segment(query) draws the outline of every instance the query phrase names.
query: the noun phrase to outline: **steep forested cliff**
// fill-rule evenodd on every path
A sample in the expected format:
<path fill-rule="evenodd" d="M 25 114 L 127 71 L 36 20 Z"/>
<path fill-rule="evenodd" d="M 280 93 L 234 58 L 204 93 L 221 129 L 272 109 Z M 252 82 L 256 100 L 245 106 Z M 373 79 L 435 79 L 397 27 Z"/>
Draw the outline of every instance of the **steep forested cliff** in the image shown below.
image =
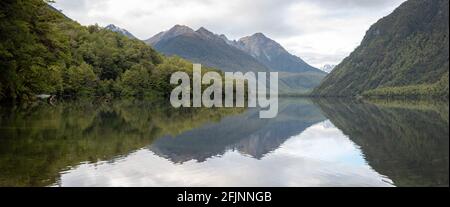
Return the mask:
<path fill-rule="evenodd" d="M 161 55 L 141 41 L 132 39 L 95 25 L 85 27 L 70 19 L 49 5 L 47 1 L 39 0 L 20 1 L 16 0 L 1 0 L 0 5 L 0 100 L 30 100 L 37 94 L 56 94 L 68 96 L 155 96 L 162 97 L 170 93 L 171 86 L 169 82 L 170 74 L 174 71 L 190 71 L 192 67 L 191 63 L 178 58 L 166 58 Z"/>
<path fill-rule="evenodd" d="M 317 89 L 312 94 L 319 96 L 354 96 L 358 95 L 373 96 L 444 96 L 448 97 L 449 89 L 448 85 L 449 63 L 449 0 L 410 0 L 404 3 L 391 14 L 381 19 L 369 29 L 360 46 L 328 75 Z"/>

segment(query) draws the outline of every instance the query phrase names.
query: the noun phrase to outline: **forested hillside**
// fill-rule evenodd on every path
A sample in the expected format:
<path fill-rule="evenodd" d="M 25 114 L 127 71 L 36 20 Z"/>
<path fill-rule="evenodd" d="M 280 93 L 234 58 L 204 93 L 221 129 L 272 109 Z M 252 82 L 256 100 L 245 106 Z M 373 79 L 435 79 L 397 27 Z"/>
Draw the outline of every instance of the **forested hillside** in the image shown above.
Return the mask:
<path fill-rule="evenodd" d="M 33 99 L 36 94 L 55 94 L 67 97 L 86 96 L 144 96 L 163 97 L 169 94 L 173 86 L 169 85 L 170 74 L 175 71 L 192 71 L 192 63 L 178 58 L 165 58 L 143 42 L 130 39 L 124 36 L 95 25 L 87 27 L 82 26 L 76 22 L 69 19 L 49 5 L 47 1 L 37 0 L 18 1 L 14 0 L 1 0 L 0 5 L 0 69 L 0 100 L 5 101 L 19 100 L 26 101 Z"/>
<path fill-rule="evenodd" d="M 448 97 L 449 89 L 449 0 L 410 0 L 404 3 L 391 14 L 380 20 L 370 28 L 359 47 L 330 73 L 321 84 L 312 94 L 319 96 L 356 96 L 360 95 L 367 96 L 390 97 L 398 96 L 409 97 Z"/>

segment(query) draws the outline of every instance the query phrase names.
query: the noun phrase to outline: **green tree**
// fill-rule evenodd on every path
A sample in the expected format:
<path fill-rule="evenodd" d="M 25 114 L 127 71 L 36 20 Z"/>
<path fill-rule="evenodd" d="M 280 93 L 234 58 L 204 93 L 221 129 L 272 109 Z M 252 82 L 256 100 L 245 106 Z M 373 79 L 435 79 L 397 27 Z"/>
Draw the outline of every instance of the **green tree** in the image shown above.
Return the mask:
<path fill-rule="evenodd" d="M 64 78 L 64 92 L 68 94 L 75 95 L 92 95 L 97 84 L 97 77 L 93 71 L 91 66 L 83 62 L 80 66 L 72 66 L 65 71 Z"/>
<path fill-rule="evenodd" d="M 121 80 L 121 84 L 123 91 L 122 91 L 124 95 L 129 96 L 137 96 L 142 97 L 148 95 L 149 95 L 150 89 L 150 76 L 148 70 L 144 67 L 140 65 L 136 65 L 131 68 L 131 69 L 126 71 L 122 76 Z"/>

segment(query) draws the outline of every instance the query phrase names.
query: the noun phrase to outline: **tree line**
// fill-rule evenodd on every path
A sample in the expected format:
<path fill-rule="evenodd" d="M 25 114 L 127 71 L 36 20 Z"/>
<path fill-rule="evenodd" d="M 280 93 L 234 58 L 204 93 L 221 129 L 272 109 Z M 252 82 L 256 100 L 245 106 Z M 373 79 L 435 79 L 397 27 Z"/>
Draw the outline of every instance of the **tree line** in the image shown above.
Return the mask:
<path fill-rule="evenodd" d="M 101 96 L 120 97 L 124 96 L 145 97 L 168 97 L 173 87 L 169 81 L 171 74 L 176 71 L 183 71 L 192 73 L 192 63 L 177 57 L 164 57 L 141 41 L 128 38 L 124 36 L 95 25 L 85 27 L 65 16 L 50 5 L 48 1 L 36 0 L 1 0 L 0 5 L 0 101 L 28 101 L 33 100 L 36 94 L 52 94 L 67 97 L 92 96 Z"/>

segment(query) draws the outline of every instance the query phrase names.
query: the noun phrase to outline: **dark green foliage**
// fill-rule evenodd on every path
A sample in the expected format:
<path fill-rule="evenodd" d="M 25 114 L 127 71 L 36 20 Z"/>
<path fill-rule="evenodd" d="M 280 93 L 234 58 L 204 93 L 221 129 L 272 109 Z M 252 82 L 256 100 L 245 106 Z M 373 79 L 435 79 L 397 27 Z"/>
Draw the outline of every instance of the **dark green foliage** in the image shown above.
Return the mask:
<path fill-rule="evenodd" d="M 61 19 L 60 15 L 43 8 L 47 7 L 46 2 L 35 0 L 27 1 L 8 0 L 0 2 L 0 66 L 1 70 L 0 77 L 0 97 L 9 99 L 26 98 L 30 93 L 53 92 L 62 89 L 57 85 L 56 86 L 44 83 L 48 80 L 59 82 L 61 77 L 55 74 L 61 72 L 60 69 L 67 66 L 65 64 L 69 57 L 67 44 L 69 40 L 59 32 L 54 25 L 55 19 Z"/>
<path fill-rule="evenodd" d="M 165 58 L 141 41 L 132 39 L 100 27 L 96 25 L 84 27 L 69 19 L 42 0 L 31 0 L 27 1 L 13 0 L 2 0 L 0 14 L 0 87 L 0 100 L 18 100 L 27 101 L 34 98 L 35 94 L 57 94 L 67 96 L 142 96 L 165 97 L 159 95 L 167 95 L 172 87 L 169 83 L 170 74 L 175 71 L 192 71 L 192 64 L 176 58 Z"/>
<path fill-rule="evenodd" d="M 449 78 L 448 73 L 443 76 L 441 80 L 434 84 L 411 85 L 399 87 L 384 87 L 366 91 L 361 95 L 367 97 L 394 98 L 396 97 L 419 98 L 440 98 L 449 99 Z"/>
<path fill-rule="evenodd" d="M 328 75 L 322 83 L 312 94 L 322 96 L 353 96 L 360 95 L 369 90 L 384 88 L 375 92 L 368 92 L 364 95 L 379 94 L 385 91 L 391 95 L 394 87 L 402 87 L 395 90 L 396 96 L 407 96 L 416 89 L 423 90 L 416 93 L 430 93 L 425 85 L 431 89 L 431 85 L 436 83 L 448 75 L 449 67 L 449 0 L 409 0 L 403 4 L 390 15 L 380 20 L 370 28 L 360 46 Z M 447 82 L 447 97 L 448 95 L 448 80 Z M 405 91 L 404 95 L 401 91 Z"/>

